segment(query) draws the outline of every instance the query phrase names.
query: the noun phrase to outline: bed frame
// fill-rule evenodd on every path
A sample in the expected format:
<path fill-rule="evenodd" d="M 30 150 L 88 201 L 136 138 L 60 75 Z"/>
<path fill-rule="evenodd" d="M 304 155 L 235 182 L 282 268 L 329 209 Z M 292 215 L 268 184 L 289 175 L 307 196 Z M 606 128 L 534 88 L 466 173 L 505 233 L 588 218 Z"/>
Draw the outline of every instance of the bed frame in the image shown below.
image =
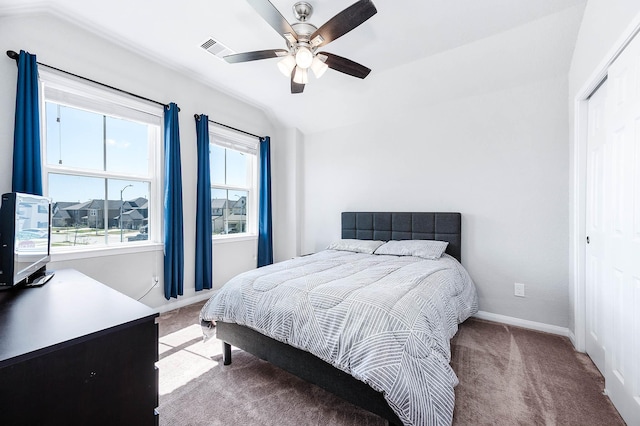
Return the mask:
<path fill-rule="evenodd" d="M 389 406 L 382 394 L 361 381 L 323 361 L 310 353 L 277 341 L 249 328 L 235 324 L 217 321 L 217 339 L 223 340 L 223 363 L 228 366 L 231 362 L 231 345 L 244 350 L 334 394 L 348 401 L 388 420 L 391 425 L 402 425 L 401 421 Z M 342 217 L 342 239 L 381 240 L 396 240 L 419 239 L 437 240 L 449 242 L 446 252 L 461 262 L 461 213 L 437 213 L 353 212 L 343 212 Z"/>

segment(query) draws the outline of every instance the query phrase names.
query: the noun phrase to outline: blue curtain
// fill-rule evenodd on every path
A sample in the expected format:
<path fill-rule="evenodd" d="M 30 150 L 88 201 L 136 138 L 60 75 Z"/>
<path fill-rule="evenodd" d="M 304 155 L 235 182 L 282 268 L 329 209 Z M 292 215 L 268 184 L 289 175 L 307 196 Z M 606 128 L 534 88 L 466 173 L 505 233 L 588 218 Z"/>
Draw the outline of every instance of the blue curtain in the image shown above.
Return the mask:
<path fill-rule="evenodd" d="M 18 59 L 18 72 L 15 116 L 13 162 L 12 191 L 39 195 L 43 195 L 42 184 L 40 142 L 40 127 L 38 97 L 38 73 L 36 56 L 21 50 Z"/>
<path fill-rule="evenodd" d="M 177 298 L 178 295 L 183 295 L 184 267 L 182 187 L 181 170 L 180 143 L 178 116 L 179 108 L 175 103 L 171 103 L 165 108 L 164 121 L 165 174 L 164 201 L 164 285 L 165 297 L 168 301 L 172 297 Z"/>
<path fill-rule="evenodd" d="M 273 263 L 272 219 L 271 186 L 270 138 L 266 136 L 260 141 L 260 171 L 259 194 L 259 212 L 258 235 L 258 267 L 268 265 Z"/>
<path fill-rule="evenodd" d="M 212 226 L 210 168 L 210 158 L 208 115 L 196 115 L 195 120 L 196 123 L 198 164 L 197 173 L 197 200 L 196 223 L 195 280 L 195 290 L 212 289 Z"/>

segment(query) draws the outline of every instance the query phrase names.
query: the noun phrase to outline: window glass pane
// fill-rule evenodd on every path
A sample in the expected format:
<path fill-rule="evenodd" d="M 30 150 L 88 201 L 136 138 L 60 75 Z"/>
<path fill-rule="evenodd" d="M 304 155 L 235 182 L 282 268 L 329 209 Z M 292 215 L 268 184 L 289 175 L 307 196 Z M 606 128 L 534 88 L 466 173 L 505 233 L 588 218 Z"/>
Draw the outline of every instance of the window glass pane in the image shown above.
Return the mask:
<path fill-rule="evenodd" d="M 226 149 L 222 147 L 212 144 L 210 144 L 210 172 L 211 184 L 223 185 L 226 184 L 225 179 L 226 170 L 225 169 L 225 155 Z"/>
<path fill-rule="evenodd" d="M 248 187 L 248 174 L 249 168 L 248 155 L 240 152 L 229 149 L 225 150 L 227 155 L 226 162 L 226 185 L 233 186 Z"/>
<path fill-rule="evenodd" d="M 211 191 L 212 213 L 212 232 L 214 235 L 226 233 L 225 223 L 227 204 L 227 191 L 223 189 L 212 188 Z"/>
<path fill-rule="evenodd" d="M 212 188 L 211 192 L 212 202 L 212 227 L 214 235 L 243 233 L 247 232 L 247 207 L 248 191 L 240 191 Z"/>
<path fill-rule="evenodd" d="M 105 241 L 104 222 L 104 206 L 105 180 L 100 178 L 61 175 L 57 174 L 48 174 L 48 195 L 52 200 L 52 247 L 103 245 Z"/>
<path fill-rule="evenodd" d="M 229 213 L 227 226 L 228 228 L 228 233 L 243 233 L 247 232 L 247 207 L 248 191 L 233 191 L 228 191 L 229 197 Z"/>
<path fill-rule="evenodd" d="M 149 166 L 149 147 L 148 126 L 144 124 L 112 117 L 106 117 L 106 135 L 107 171 L 112 172 L 123 172 L 140 175 L 147 175 Z"/>
<path fill-rule="evenodd" d="M 99 170 L 104 170 L 103 139 L 103 115 L 47 102 L 46 107 L 46 129 L 47 163 L 61 165 L 67 167 L 76 167 L 84 169 Z"/>
<path fill-rule="evenodd" d="M 109 239 L 109 243 L 143 241 L 148 240 L 149 230 L 148 218 L 149 216 L 149 202 L 150 182 L 145 182 L 110 179 L 108 181 L 108 196 L 110 209 L 109 216 L 113 218 L 110 222 Z"/>
<path fill-rule="evenodd" d="M 150 182 L 144 182 L 65 175 L 50 173 L 48 177 L 49 197 L 53 200 L 52 247 L 101 245 L 135 241 L 143 241 L 148 239 L 148 219 Z"/>

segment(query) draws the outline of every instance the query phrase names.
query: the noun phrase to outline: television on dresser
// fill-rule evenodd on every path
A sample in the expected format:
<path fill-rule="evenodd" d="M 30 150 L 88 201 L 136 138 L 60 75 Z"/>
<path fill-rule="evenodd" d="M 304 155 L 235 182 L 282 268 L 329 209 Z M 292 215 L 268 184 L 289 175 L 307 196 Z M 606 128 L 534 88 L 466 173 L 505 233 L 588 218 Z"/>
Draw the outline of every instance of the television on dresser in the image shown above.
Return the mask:
<path fill-rule="evenodd" d="M 52 275 L 46 272 L 46 266 L 50 259 L 52 214 L 51 209 L 51 199 L 42 196 L 15 192 L 2 194 L 2 202 L 0 206 L 0 288 L 5 289 L 17 286 L 33 286 L 45 284 Z"/>

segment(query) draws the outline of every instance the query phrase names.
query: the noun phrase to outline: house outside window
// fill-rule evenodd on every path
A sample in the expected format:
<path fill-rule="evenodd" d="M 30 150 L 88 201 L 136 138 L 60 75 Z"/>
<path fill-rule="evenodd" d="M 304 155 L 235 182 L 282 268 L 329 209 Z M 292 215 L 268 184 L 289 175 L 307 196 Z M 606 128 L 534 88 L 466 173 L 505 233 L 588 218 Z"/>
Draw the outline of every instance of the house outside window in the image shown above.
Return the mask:
<path fill-rule="evenodd" d="M 162 107 L 49 69 L 40 70 L 42 101 L 42 156 L 44 192 L 52 201 L 52 251 L 69 250 L 81 250 L 106 246 L 117 247 L 140 241 L 160 242 L 161 222 L 161 138 Z"/>
<path fill-rule="evenodd" d="M 215 125 L 210 130 L 210 162 L 212 225 L 212 232 L 214 237 L 227 236 L 231 237 L 236 236 L 256 235 L 257 225 L 257 156 L 259 139 Z"/>

